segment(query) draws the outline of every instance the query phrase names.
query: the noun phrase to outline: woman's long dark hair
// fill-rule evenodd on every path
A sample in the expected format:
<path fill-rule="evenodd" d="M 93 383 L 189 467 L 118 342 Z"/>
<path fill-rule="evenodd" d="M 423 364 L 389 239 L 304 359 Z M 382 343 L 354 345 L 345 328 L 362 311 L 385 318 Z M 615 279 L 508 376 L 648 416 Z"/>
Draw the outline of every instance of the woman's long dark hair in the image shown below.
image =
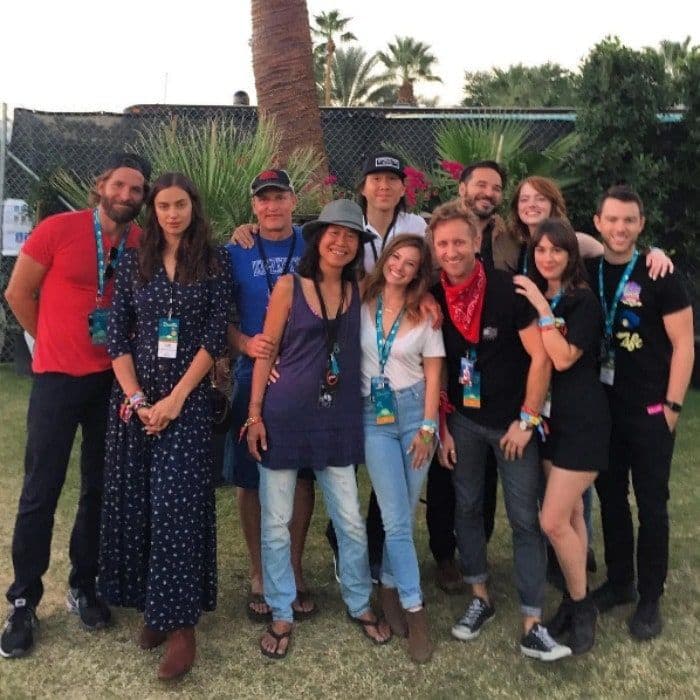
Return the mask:
<path fill-rule="evenodd" d="M 534 256 L 534 250 L 544 236 L 548 238 L 551 244 L 566 251 L 568 255 L 568 262 L 561 279 L 561 288 L 564 293 L 571 289 L 583 286 L 588 286 L 587 276 L 579 250 L 578 240 L 574 231 L 567 219 L 559 218 L 547 218 L 540 223 L 528 244 L 527 255 L 527 265 L 528 275 L 537 285 L 541 291 L 547 290 L 547 283 L 535 265 Z"/>
<path fill-rule="evenodd" d="M 210 228 L 204 213 L 200 197 L 192 181 L 182 173 L 168 172 L 160 176 L 153 185 L 146 204 L 146 220 L 138 252 L 139 279 L 142 285 L 150 282 L 162 265 L 162 259 L 164 248 L 164 237 L 155 212 L 155 198 L 162 191 L 171 187 L 178 187 L 186 192 L 192 202 L 192 221 L 184 233 L 177 251 L 175 279 L 180 283 L 189 284 L 207 279 L 217 272 L 219 267 L 214 250 Z"/>
<path fill-rule="evenodd" d="M 302 277 L 321 281 L 322 277 L 320 266 L 319 243 L 329 224 L 314 232 L 306 243 L 306 249 L 297 267 L 297 273 Z M 359 263 L 364 257 L 364 246 L 358 232 L 358 246 L 356 254 L 352 261 L 344 266 L 341 273 L 341 279 L 345 281 L 352 281 L 357 280 Z"/>

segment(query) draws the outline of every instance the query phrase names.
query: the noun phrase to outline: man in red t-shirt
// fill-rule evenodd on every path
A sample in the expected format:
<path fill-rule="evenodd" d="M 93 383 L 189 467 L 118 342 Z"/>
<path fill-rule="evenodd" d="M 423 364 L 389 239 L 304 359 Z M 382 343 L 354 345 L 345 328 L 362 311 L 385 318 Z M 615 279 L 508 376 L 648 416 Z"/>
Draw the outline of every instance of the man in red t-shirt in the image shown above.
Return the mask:
<path fill-rule="evenodd" d="M 6 298 L 20 325 L 36 339 L 33 360 L 34 380 L 29 402 L 25 462 L 25 477 L 19 502 L 12 547 L 14 579 L 6 595 L 12 607 L 0 640 L 0 656 L 20 657 L 32 649 L 37 621 L 35 610 L 43 594 L 42 577 L 48 567 L 55 509 L 63 485 L 77 426 L 81 426 L 81 493 L 70 545 L 71 570 L 69 579 L 68 606 L 88 629 L 104 628 L 111 619 L 108 606 L 96 596 L 95 584 L 98 568 L 99 529 L 108 405 L 113 376 L 105 345 L 107 313 L 112 298 L 114 273 L 125 248 L 138 246 L 140 230 L 133 222 L 145 198 L 151 165 L 132 153 L 113 153 L 105 170 L 96 180 L 90 199 L 95 208 L 48 217 L 36 227 L 21 250 L 6 291 Z"/>

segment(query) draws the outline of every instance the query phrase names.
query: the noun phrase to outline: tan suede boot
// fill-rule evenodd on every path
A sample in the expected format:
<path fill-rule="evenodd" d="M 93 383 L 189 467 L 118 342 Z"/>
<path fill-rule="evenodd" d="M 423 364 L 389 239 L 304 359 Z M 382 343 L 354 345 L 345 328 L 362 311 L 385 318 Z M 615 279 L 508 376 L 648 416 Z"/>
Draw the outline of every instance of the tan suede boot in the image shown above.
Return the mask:
<path fill-rule="evenodd" d="M 139 635 L 138 644 L 141 649 L 146 650 L 154 649 L 162 644 L 167 639 L 167 634 L 161 631 L 153 630 L 144 624 Z"/>
<path fill-rule="evenodd" d="M 433 646 L 430 640 L 427 617 L 425 608 L 422 608 L 415 612 L 406 611 L 405 616 L 408 627 L 408 649 L 410 658 L 417 663 L 425 663 L 431 658 L 433 651 Z"/>
<path fill-rule="evenodd" d="M 389 624 L 394 635 L 405 638 L 408 636 L 408 628 L 405 613 L 400 601 L 397 589 L 388 587 L 380 586 L 380 601 L 382 608 L 383 614 Z"/>
<path fill-rule="evenodd" d="M 194 627 L 188 627 L 175 630 L 168 635 L 166 651 L 158 670 L 158 678 L 162 680 L 171 680 L 180 677 L 189 671 L 193 664 L 196 653 L 196 647 Z"/>

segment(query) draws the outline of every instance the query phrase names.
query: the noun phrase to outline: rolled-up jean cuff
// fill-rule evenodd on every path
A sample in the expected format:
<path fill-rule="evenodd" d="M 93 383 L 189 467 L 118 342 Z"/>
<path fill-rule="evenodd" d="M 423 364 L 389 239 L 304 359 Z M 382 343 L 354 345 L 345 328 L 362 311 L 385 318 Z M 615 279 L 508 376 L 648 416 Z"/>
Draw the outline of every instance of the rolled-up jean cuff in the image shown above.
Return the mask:
<path fill-rule="evenodd" d="M 531 606 L 521 605 L 520 608 L 521 612 L 524 617 L 535 617 L 541 620 L 542 616 L 542 607 L 535 607 Z"/>
<path fill-rule="evenodd" d="M 394 577 L 390 575 L 386 574 L 382 572 L 380 578 L 381 583 L 384 587 L 391 588 L 396 588 L 396 583 Z"/>
<path fill-rule="evenodd" d="M 371 611 L 371 607 L 369 604 L 365 604 L 359 611 L 348 610 L 349 615 L 353 618 L 358 618 L 366 613 Z"/>
<path fill-rule="evenodd" d="M 285 622 L 292 623 L 294 622 L 293 613 L 288 617 L 286 616 L 278 616 L 274 614 L 274 611 L 272 615 L 273 622 Z"/>
<path fill-rule="evenodd" d="M 489 579 L 488 573 L 482 573 L 484 574 L 472 575 L 471 576 L 465 575 L 463 577 L 463 581 L 468 584 L 479 584 L 484 583 Z"/>

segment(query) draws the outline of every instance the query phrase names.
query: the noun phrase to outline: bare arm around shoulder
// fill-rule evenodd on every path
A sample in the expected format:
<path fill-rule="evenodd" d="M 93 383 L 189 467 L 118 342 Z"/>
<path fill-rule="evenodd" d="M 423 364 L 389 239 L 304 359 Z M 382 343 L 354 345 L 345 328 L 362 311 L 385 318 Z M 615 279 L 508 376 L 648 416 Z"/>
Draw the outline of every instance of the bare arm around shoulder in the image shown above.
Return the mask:
<path fill-rule="evenodd" d="M 676 312 L 668 314 L 663 317 L 664 326 L 672 346 L 672 352 L 668 384 L 665 398 L 672 402 L 682 404 L 691 378 L 694 362 L 694 337 L 692 307 L 687 307 Z M 664 406 L 664 410 L 669 427 L 674 430 L 678 419 L 678 414 Z"/>
<path fill-rule="evenodd" d="M 46 267 L 37 262 L 28 255 L 21 252 L 16 262 L 5 293 L 5 297 L 9 306 L 22 328 L 35 339 L 37 332 L 38 308 L 39 304 L 38 293 L 47 271 Z"/>

